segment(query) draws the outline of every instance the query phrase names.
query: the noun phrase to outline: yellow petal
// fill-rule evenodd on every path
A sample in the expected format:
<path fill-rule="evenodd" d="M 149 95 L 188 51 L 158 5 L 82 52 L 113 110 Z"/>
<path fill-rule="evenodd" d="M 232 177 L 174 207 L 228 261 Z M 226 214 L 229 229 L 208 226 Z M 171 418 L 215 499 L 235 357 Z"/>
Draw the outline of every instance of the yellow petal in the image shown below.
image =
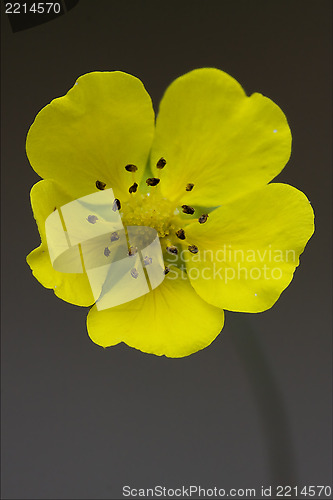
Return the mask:
<path fill-rule="evenodd" d="M 196 256 L 184 251 L 183 258 L 188 261 L 187 268 L 192 285 L 202 298 L 215 306 L 234 311 L 259 312 L 270 308 L 276 301 L 284 289 L 288 286 L 299 263 L 299 257 L 314 230 L 314 215 L 311 205 L 303 193 L 288 185 L 274 183 L 217 209 L 210 214 L 205 224 L 193 223 L 185 229 L 188 242 L 198 246 L 199 252 Z"/>
<path fill-rule="evenodd" d="M 29 160 L 35 171 L 42 177 L 56 180 L 63 188 L 77 198 L 96 191 L 96 180 L 103 182 L 120 197 L 129 197 L 128 188 L 133 184 L 132 175 L 124 169 L 127 164 L 135 164 L 139 169 L 136 173 L 136 181 L 139 182 L 146 164 L 150 149 L 154 128 L 154 114 L 150 98 L 142 84 L 137 78 L 122 72 L 93 72 L 80 77 L 70 91 L 64 96 L 54 100 L 39 112 L 28 133 L 26 147 Z"/>
<path fill-rule="evenodd" d="M 61 299 L 76 305 L 83 306 L 89 306 L 95 303 L 86 273 L 62 273 L 55 270 L 52 266 L 46 241 L 45 230 L 45 220 L 54 210 L 71 201 L 71 197 L 59 188 L 56 183 L 50 180 L 42 180 L 33 186 L 31 193 L 31 202 L 34 214 L 38 227 L 41 236 L 42 244 L 27 256 L 27 262 L 32 270 L 33 274 L 36 278 L 44 287 L 54 289 L 54 293 Z"/>
<path fill-rule="evenodd" d="M 159 172 L 154 166 L 160 157 L 164 157 L 167 163 L 162 173 L 160 188 L 166 197 L 179 200 L 190 205 L 217 206 L 237 198 L 247 192 L 260 188 L 270 181 L 282 170 L 289 158 L 291 149 L 291 134 L 286 118 L 280 108 L 269 99 L 257 93 L 247 97 L 239 83 L 226 73 L 212 68 L 203 68 L 188 73 L 174 81 L 167 90 L 160 105 L 151 157 L 152 167 L 155 174 Z M 188 192 L 184 189 L 189 182 L 194 184 L 192 191 Z"/>
<path fill-rule="evenodd" d="M 53 289 L 56 296 L 65 301 L 78 306 L 90 306 L 95 302 L 86 273 L 72 273 L 72 274 L 57 272 L 52 266 L 46 245 L 42 245 L 34 250 L 27 256 L 27 261 L 32 271 L 35 278 L 46 288 Z"/>
<path fill-rule="evenodd" d="M 115 345 L 123 341 L 128 345 L 144 352 L 171 357 L 183 357 L 206 347 L 214 340 L 223 327 L 224 317 L 223 311 L 204 302 L 194 291 L 184 273 L 172 268 L 161 285 L 149 293 L 130 302 L 98 312 L 95 305 L 90 311 L 87 320 L 88 334 L 95 343 L 104 347 Z"/>

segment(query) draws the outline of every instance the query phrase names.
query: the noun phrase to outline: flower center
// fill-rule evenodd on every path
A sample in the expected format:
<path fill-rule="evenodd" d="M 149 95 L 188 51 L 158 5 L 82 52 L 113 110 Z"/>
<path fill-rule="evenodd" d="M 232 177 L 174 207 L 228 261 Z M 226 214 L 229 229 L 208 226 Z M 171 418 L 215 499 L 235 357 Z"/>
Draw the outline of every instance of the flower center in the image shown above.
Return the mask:
<path fill-rule="evenodd" d="M 194 254 L 200 251 L 197 246 L 186 241 L 186 227 L 188 223 L 193 222 L 193 219 L 185 222 L 183 218 L 179 216 L 180 212 L 176 204 L 163 197 L 159 189 L 159 185 L 161 180 L 160 176 L 146 179 L 146 183 L 151 191 L 145 194 L 138 192 L 139 185 L 136 181 L 135 177 L 135 173 L 138 169 L 136 165 L 132 164 L 125 165 L 125 170 L 132 174 L 132 183 L 128 190 L 131 196 L 123 205 L 119 199 L 114 200 L 112 208 L 113 211 L 121 211 L 122 222 L 125 227 L 136 226 L 147 226 L 156 230 L 161 241 L 162 250 L 164 255 L 169 254 L 178 255 L 179 246 L 181 241 L 186 244 L 189 251 Z M 195 208 L 184 204 L 180 206 L 182 211 L 187 216 L 193 216 L 195 212 Z M 162 156 L 156 164 L 156 168 L 161 171 L 168 164 Z M 97 189 L 104 190 L 107 184 L 100 180 L 96 180 L 96 185 Z M 208 214 L 202 214 L 197 220 L 200 224 L 204 224 L 208 218 Z M 184 191 L 191 191 L 194 187 L 194 183 L 189 183 L 184 187 Z M 93 215 L 89 215 L 87 221 L 93 224 L 97 222 L 98 218 L 95 219 Z M 111 238 L 111 242 L 119 239 L 118 233 L 112 233 Z M 107 258 L 110 254 L 110 250 L 107 246 L 103 252 Z M 129 255 L 133 255 L 134 249 L 129 248 Z M 166 267 L 165 271 L 166 275 L 170 268 Z M 138 276 L 131 274 L 135 278 Z M 142 241 L 139 242 L 144 246 Z"/>
<path fill-rule="evenodd" d="M 123 204 L 122 213 L 123 224 L 126 226 L 136 226 L 134 225 L 148 226 L 154 228 L 161 239 L 172 234 L 180 227 L 181 223 L 176 207 L 168 200 L 162 197 L 160 193 L 156 192 L 146 194 L 137 194 L 129 199 L 129 201 Z"/>

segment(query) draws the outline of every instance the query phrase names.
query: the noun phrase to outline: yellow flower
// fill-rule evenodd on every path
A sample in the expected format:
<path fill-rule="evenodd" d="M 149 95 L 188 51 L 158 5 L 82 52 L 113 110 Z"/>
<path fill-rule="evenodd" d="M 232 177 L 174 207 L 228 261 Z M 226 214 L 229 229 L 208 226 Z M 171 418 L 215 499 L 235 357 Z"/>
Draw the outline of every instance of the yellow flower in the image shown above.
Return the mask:
<path fill-rule="evenodd" d="M 31 202 L 41 237 L 42 244 L 28 255 L 27 260 L 37 280 L 63 300 L 81 306 L 92 306 L 96 301 L 86 273 L 59 272 L 52 265 L 46 240 L 45 221 L 51 214 L 70 202 L 109 189 L 113 190 L 124 226 L 150 226 L 158 232 L 167 272 L 162 283 L 148 293 L 126 303 L 100 310 L 94 304 L 87 317 L 88 333 L 94 342 L 104 347 L 123 342 L 145 352 L 174 357 L 186 356 L 209 345 L 223 328 L 224 310 L 258 312 L 270 309 L 290 282 L 302 252 L 314 229 L 312 208 L 305 195 L 290 185 L 269 182 L 283 169 L 291 153 L 291 134 L 286 118 L 280 108 L 269 99 L 257 93 L 247 97 L 243 89 L 232 77 L 217 69 L 205 68 L 193 71 L 175 80 L 168 88 L 162 100 L 155 127 L 153 110 L 150 98 L 139 79 L 121 72 L 95 72 L 81 76 L 66 96 L 55 99 L 38 114 L 27 135 L 27 154 L 33 169 L 44 179 L 31 188 Z M 86 217 L 87 226 L 98 227 L 98 214 Z M 137 278 L 137 269 L 131 269 L 132 280 Z M 106 247 L 103 255 L 108 258 L 110 250 Z M 151 263 L 151 257 L 146 256 L 145 266 Z M 114 233 L 111 242 L 119 237 Z"/>

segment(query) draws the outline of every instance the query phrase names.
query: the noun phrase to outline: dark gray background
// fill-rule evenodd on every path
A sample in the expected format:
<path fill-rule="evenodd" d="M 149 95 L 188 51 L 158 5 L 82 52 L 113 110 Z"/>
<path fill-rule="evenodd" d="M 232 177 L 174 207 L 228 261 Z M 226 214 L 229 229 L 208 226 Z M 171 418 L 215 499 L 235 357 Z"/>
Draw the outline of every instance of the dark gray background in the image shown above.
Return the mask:
<path fill-rule="evenodd" d="M 331 1 L 311 1 L 195 1 L 103 1 L 83 0 L 64 16 L 45 24 L 13 34 L 6 16 L 2 15 L 2 246 L 2 310 L 2 487 L 4 499 L 105 499 L 121 497 L 123 484 L 139 487 L 161 484 L 170 487 L 193 484 L 209 487 L 259 488 L 261 484 L 331 485 L 331 228 L 330 224 L 331 148 Z M 274 100 L 286 112 L 293 134 L 293 156 L 278 180 L 292 184 L 306 193 L 316 210 L 316 232 L 305 251 L 293 282 L 270 311 L 255 315 L 226 314 L 226 327 L 209 348 L 184 359 L 158 358 L 121 345 L 104 350 L 93 344 L 86 334 L 85 321 L 87 310 L 64 303 L 34 280 L 24 258 L 40 241 L 30 207 L 29 190 L 38 179 L 25 157 L 25 135 L 37 112 L 52 99 L 66 93 L 79 75 L 95 70 L 124 70 L 142 79 L 156 107 L 165 89 L 174 78 L 196 67 L 213 66 L 231 73 L 249 93 L 258 91 Z"/>

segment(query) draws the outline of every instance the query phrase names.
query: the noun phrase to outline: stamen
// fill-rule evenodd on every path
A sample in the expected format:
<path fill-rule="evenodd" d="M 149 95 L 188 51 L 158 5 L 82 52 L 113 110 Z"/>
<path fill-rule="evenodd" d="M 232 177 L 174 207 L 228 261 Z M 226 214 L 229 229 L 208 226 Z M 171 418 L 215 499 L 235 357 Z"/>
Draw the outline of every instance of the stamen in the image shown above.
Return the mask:
<path fill-rule="evenodd" d="M 209 216 L 208 214 L 204 214 L 202 215 L 198 218 L 198 222 L 201 224 L 205 223 L 207 220 Z"/>
<path fill-rule="evenodd" d="M 115 213 L 116 211 L 121 209 L 121 204 L 119 199 L 115 199 L 113 203 L 112 209 Z"/>
<path fill-rule="evenodd" d="M 99 218 L 95 215 L 89 215 L 86 220 L 90 223 L 93 224 L 95 224 L 98 219 Z"/>
<path fill-rule="evenodd" d="M 188 183 L 186 186 L 186 191 L 192 191 L 192 190 L 194 186 L 194 184 L 192 183 Z"/>
<path fill-rule="evenodd" d="M 170 272 L 170 268 L 166 266 L 165 265 L 164 274 L 166 275 Z"/>
<path fill-rule="evenodd" d="M 158 161 L 156 165 L 157 168 L 159 169 L 163 169 L 165 166 L 167 162 L 166 161 L 162 156 Z"/>
<path fill-rule="evenodd" d="M 109 257 L 110 253 L 111 253 L 108 247 L 107 246 L 104 250 L 104 255 L 107 257 Z"/>
<path fill-rule="evenodd" d="M 111 243 L 112 242 L 119 240 L 119 236 L 117 232 L 112 232 L 110 236 Z"/>
<path fill-rule="evenodd" d="M 134 246 L 130 246 L 128 253 L 129 256 L 134 256 L 137 252 L 138 251 L 137 247 Z"/>
<path fill-rule="evenodd" d="M 137 166 L 132 164 L 129 164 L 125 166 L 125 169 L 129 172 L 135 172 L 139 169 L 138 168 Z"/>
<path fill-rule="evenodd" d="M 172 245 L 168 246 L 167 245 L 166 249 L 169 253 L 177 255 L 178 254 L 178 250 L 176 246 Z"/>
<path fill-rule="evenodd" d="M 134 183 L 129 189 L 129 193 L 135 193 L 137 191 L 138 185 L 135 181 Z"/>
<path fill-rule="evenodd" d="M 133 278 L 136 279 L 138 278 L 139 274 L 136 268 L 133 268 L 130 273 Z"/>
<path fill-rule="evenodd" d="M 145 266 L 152 264 L 152 258 L 147 256 L 143 259 L 143 261 Z"/>
<path fill-rule="evenodd" d="M 189 245 L 188 248 L 189 251 L 194 254 L 198 253 L 199 250 L 197 246 L 195 245 Z"/>
<path fill-rule="evenodd" d="M 106 183 L 105 183 L 101 181 L 97 180 L 96 183 L 96 187 L 100 190 L 104 190 L 106 186 Z"/>
<path fill-rule="evenodd" d="M 183 213 L 184 213 L 188 214 L 193 215 L 195 211 L 194 208 L 191 207 L 187 205 L 182 205 Z"/>
<path fill-rule="evenodd" d="M 150 186 L 156 186 L 160 181 L 160 179 L 158 178 L 148 178 L 146 181 L 147 185 Z"/>
<path fill-rule="evenodd" d="M 183 240 L 187 237 L 185 235 L 185 231 L 183 229 L 179 229 L 181 230 L 176 231 L 176 235 L 179 239 Z"/>

